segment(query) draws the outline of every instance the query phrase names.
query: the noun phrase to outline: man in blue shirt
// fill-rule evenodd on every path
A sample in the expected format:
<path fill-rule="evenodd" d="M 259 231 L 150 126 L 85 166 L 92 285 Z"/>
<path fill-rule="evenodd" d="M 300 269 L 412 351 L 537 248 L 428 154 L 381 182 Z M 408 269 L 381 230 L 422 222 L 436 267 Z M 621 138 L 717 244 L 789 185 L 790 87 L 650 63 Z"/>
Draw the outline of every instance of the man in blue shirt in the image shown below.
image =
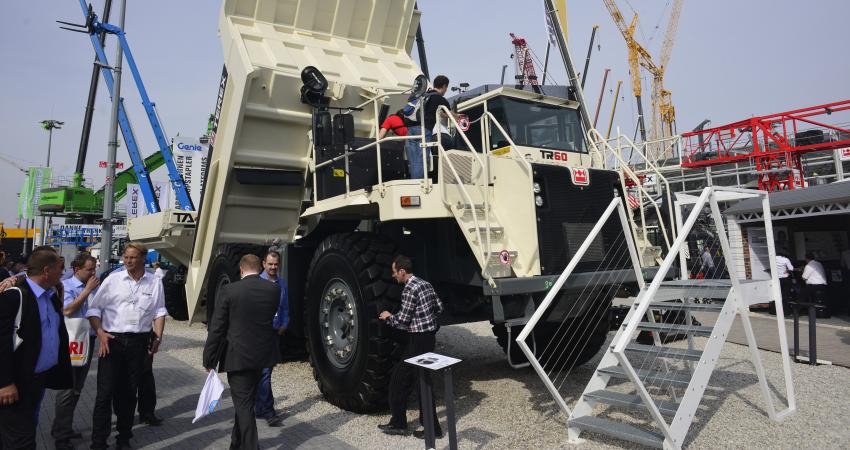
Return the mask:
<path fill-rule="evenodd" d="M 269 251 L 264 258 L 263 263 L 264 271 L 260 274 L 261 278 L 271 281 L 279 285 L 281 289 L 281 295 L 278 310 L 273 320 L 273 327 L 282 335 L 285 331 L 289 322 L 287 291 L 286 282 L 279 276 L 280 262 L 280 254 L 275 251 Z M 255 417 L 264 418 L 269 426 L 276 427 L 281 426 L 283 418 L 274 409 L 274 399 L 271 388 L 271 375 L 273 367 L 263 369 L 259 385 L 255 405 Z"/>
<path fill-rule="evenodd" d="M 0 346 L 0 448 L 34 448 L 39 406 L 45 389 L 66 389 L 70 387 L 71 373 L 68 336 L 61 314 L 61 303 L 54 288 L 59 282 L 62 273 L 58 254 L 50 247 L 37 247 L 29 258 L 27 278 L 16 282 L 20 292 L 8 289 L 0 295 L 0 342 L 6 343 Z M 21 315 L 20 324 L 17 334 L 23 341 L 16 350 L 11 344 L 15 333 L 14 324 L 19 310 Z"/>
<path fill-rule="evenodd" d="M 88 342 L 89 358 L 83 366 L 72 367 L 73 388 L 57 392 L 55 402 L 55 414 L 51 434 L 54 439 L 57 450 L 74 448 L 69 440 L 81 438 L 81 434 L 73 431 L 72 427 L 74 412 L 86 379 L 89 370 L 95 338 L 94 330 L 90 330 L 90 336 Z M 88 301 L 93 295 L 99 283 L 99 278 L 95 275 L 96 259 L 87 253 L 79 253 L 71 263 L 73 276 L 62 281 L 64 292 L 64 305 L 63 314 L 68 318 L 74 318 L 85 319 L 85 315 L 88 309 Z"/>

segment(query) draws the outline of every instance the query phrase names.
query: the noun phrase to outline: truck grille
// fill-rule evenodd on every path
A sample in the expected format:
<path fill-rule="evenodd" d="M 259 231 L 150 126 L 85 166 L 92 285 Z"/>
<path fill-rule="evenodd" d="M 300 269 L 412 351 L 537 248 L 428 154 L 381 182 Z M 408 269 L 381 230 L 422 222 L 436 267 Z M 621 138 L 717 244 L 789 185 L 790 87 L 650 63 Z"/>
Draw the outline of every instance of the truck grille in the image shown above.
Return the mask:
<path fill-rule="evenodd" d="M 561 273 L 609 204 L 619 186 L 618 176 L 615 172 L 603 170 L 590 170 L 590 186 L 573 186 L 569 170 L 564 167 L 534 164 L 534 180 L 541 185 L 544 202 L 543 206 L 537 208 L 538 228 L 538 242 L 541 260 L 541 271 L 543 275 L 555 275 Z M 605 267 L 616 261 L 610 268 L 628 268 L 631 261 L 626 257 L 620 257 L 628 250 L 622 243 L 622 228 L 616 214 L 610 219 L 576 268 L 577 273 L 595 270 L 604 262 Z"/>

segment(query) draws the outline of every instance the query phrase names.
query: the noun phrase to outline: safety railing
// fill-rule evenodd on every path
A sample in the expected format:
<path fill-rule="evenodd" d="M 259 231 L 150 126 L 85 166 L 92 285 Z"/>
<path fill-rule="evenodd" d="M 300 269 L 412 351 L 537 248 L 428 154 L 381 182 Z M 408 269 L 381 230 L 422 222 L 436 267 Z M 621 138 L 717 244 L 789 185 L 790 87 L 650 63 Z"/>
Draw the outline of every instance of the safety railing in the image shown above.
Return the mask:
<path fill-rule="evenodd" d="M 483 183 L 475 183 L 475 180 L 481 180 L 481 176 L 475 177 L 470 169 L 470 182 L 479 187 L 483 204 L 484 228 L 480 225 L 476 204 L 465 185 L 457 169 L 443 146 L 441 133 L 436 134 L 436 144 L 439 162 L 443 167 L 447 167 L 456 181 L 456 186 L 467 205 L 473 220 L 473 225 L 479 245 L 483 244 L 477 257 L 482 268 L 482 276 L 492 285 L 496 285 L 489 273 L 488 266 L 489 256 L 491 252 L 490 201 L 488 188 L 490 179 L 489 164 L 477 151 L 459 125 L 452 112 L 444 106 L 438 106 L 436 115 L 438 125 L 444 118 L 456 131 L 456 138 L 460 136 L 480 168 L 483 175 Z M 443 203 L 451 210 L 453 206 L 447 197 L 448 193 L 445 170 L 440 170 L 438 178 Z M 423 145 L 423 162 L 425 153 Z M 484 232 L 482 237 L 482 228 Z"/>
<path fill-rule="evenodd" d="M 620 177 L 621 185 L 623 192 L 627 192 L 627 187 L 625 183 L 626 176 L 634 180 L 639 180 L 640 178 L 631 168 L 629 164 L 622 157 L 597 130 L 591 129 L 588 133 L 588 142 L 592 148 L 604 155 L 609 154 L 619 162 L 621 170 L 625 176 Z M 640 228 L 643 237 L 642 243 L 639 242 L 641 253 L 646 250 L 649 242 L 646 226 L 647 224 L 645 210 L 641 205 L 640 214 L 640 226 L 639 228 L 635 222 L 631 209 L 628 209 L 628 216 L 632 232 L 635 235 Z M 656 212 L 658 219 L 662 217 L 661 210 L 657 203 L 639 182 L 635 184 L 637 189 L 643 196 L 644 194 Z M 667 249 L 670 249 L 670 234 L 667 229 L 662 220 L 658 220 Z M 602 149 L 598 149 L 601 145 Z"/>
<path fill-rule="evenodd" d="M 620 143 L 625 142 L 632 153 L 636 152 L 639 157 L 644 161 L 645 169 L 633 169 L 634 173 L 639 177 L 633 181 L 637 184 L 641 184 L 641 180 L 644 179 L 641 175 L 652 175 L 655 179 L 655 185 L 658 186 L 660 182 L 664 188 L 664 195 L 666 199 L 667 211 L 671 219 L 674 218 L 672 196 L 672 192 L 669 181 L 655 162 L 651 161 L 641 149 L 628 137 L 618 133 L 617 142 L 617 150 L 622 161 L 624 146 Z M 676 234 L 675 225 L 670 228 L 670 238 L 675 238 Z M 669 140 L 672 146 L 680 138 L 677 136 Z M 643 210 L 644 206 L 644 201 L 639 201 L 640 208 Z M 642 197 L 642 192 L 638 190 L 639 195 Z M 659 218 L 659 222 L 663 225 L 663 221 Z"/>
<path fill-rule="evenodd" d="M 437 109 L 437 121 L 443 121 L 456 130 L 455 139 L 463 141 L 480 176 L 470 178 L 471 185 L 480 189 L 483 214 L 479 212 L 474 198 L 444 146 L 441 133 L 437 133 L 429 143 L 426 130 L 422 129 L 420 133 L 403 136 L 388 136 L 378 139 L 380 130 L 379 117 L 379 102 L 393 95 L 401 95 L 407 92 L 393 92 L 381 94 L 345 111 L 349 112 L 360 111 L 371 107 L 373 115 L 371 128 L 376 140 L 352 149 L 346 149 L 343 153 L 317 164 L 316 145 L 311 145 L 313 188 L 312 196 L 314 204 L 318 203 L 318 173 L 320 169 L 329 168 L 341 160 L 344 165 L 345 190 L 343 196 L 348 197 L 351 193 L 349 159 L 362 152 L 374 150 L 376 154 L 377 176 L 377 189 L 383 195 L 386 188 L 382 160 L 381 144 L 389 142 L 418 140 L 423 166 L 423 177 L 414 179 L 421 180 L 423 191 L 427 193 L 432 191 L 433 182 L 429 176 L 430 148 L 436 148 L 439 163 L 445 170 L 440 170 L 437 181 L 440 188 L 442 202 L 453 211 L 448 195 L 446 170 L 458 181 L 454 185 L 462 198 L 469 206 L 475 235 L 481 249 L 476 256 L 482 268 L 482 274 L 489 283 L 494 283 L 487 269 L 489 256 L 492 251 L 490 218 L 491 204 L 489 187 L 490 173 L 488 159 L 490 149 L 476 149 L 461 128 L 451 111 L 443 105 Z M 492 114 L 488 112 L 481 118 L 486 121 L 485 127 L 494 126 L 505 136 L 509 143 L 508 157 L 522 166 L 531 179 L 531 166 L 518 151 L 517 147 L 504 128 Z M 420 124 L 424 124 L 424 108 L 420 108 Z"/>

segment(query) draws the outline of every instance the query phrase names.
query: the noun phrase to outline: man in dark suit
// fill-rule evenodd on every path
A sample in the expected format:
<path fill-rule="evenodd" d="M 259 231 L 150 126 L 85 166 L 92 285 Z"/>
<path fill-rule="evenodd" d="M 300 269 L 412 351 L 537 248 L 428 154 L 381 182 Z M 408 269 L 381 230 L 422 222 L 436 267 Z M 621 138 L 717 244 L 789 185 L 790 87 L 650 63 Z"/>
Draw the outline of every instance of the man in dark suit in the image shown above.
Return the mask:
<path fill-rule="evenodd" d="M 55 289 L 61 278 L 62 270 L 59 255 L 50 247 L 39 247 L 31 255 L 28 262 L 28 277 L 17 281 L 16 287 L 20 288 L 22 300 L 16 290 L 8 290 L 0 294 L 0 367 L 0 448 L 35 448 L 39 406 L 45 389 L 70 389 L 72 385 L 72 375 L 69 350 L 68 334 L 62 318 L 62 302 Z M 20 306 L 21 310 L 20 327 L 17 334 L 23 341 L 17 349 L 13 351 L 14 322 Z"/>
<path fill-rule="evenodd" d="M 203 357 L 203 365 L 209 371 L 218 366 L 220 372 L 226 372 L 235 409 L 235 419 L 231 439 L 231 449 L 247 449 L 254 450 L 258 448 L 257 430 L 254 409 L 258 386 L 263 368 L 272 367 L 279 362 L 278 338 L 272 324 L 280 299 L 280 286 L 259 278 L 262 267 L 259 257 L 250 254 L 242 257 L 239 264 L 241 280 L 230 284 L 219 290 L 208 331 Z"/>

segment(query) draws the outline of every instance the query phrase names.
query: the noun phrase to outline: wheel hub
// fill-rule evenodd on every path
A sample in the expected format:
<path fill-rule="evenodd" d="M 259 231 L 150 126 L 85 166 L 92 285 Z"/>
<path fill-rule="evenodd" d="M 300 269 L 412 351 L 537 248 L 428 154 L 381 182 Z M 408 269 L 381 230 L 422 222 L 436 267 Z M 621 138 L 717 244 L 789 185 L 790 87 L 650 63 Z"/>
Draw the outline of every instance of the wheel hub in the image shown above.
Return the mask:
<path fill-rule="evenodd" d="M 357 314 L 355 298 L 348 284 L 339 279 L 332 279 L 325 288 L 319 307 L 319 319 L 320 331 L 329 361 L 338 368 L 344 368 L 353 360 L 355 344 L 357 337 Z"/>

